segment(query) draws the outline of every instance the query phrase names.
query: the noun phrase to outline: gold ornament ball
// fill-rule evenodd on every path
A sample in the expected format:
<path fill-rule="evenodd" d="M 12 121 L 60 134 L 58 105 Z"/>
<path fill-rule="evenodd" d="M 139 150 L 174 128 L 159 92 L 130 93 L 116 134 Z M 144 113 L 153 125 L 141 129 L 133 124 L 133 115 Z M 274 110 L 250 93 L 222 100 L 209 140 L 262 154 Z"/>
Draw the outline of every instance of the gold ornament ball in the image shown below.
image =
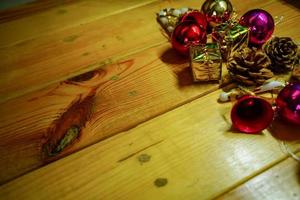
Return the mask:
<path fill-rule="evenodd" d="M 201 10 L 205 15 L 207 19 L 207 21 L 211 27 L 214 27 L 229 20 L 232 14 L 233 8 L 231 2 L 228 0 L 206 0 L 202 6 Z"/>

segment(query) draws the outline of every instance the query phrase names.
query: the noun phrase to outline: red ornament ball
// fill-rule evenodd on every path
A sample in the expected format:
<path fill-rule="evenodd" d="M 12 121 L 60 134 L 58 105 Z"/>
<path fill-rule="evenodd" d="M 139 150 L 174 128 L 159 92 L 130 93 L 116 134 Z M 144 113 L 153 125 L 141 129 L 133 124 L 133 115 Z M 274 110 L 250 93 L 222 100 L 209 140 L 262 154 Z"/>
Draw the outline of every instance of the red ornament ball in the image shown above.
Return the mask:
<path fill-rule="evenodd" d="M 248 27 L 250 29 L 249 44 L 257 47 L 261 47 L 272 35 L 274 31 L 274 22 L 273 18 L 267 11 L 260 9 L 253 9 L 244 14 L 241 18 L 239 22 L 242 26 Z"/>
<path fill-rule="evenodd" d="M 290 83 L 282 89 L 276 99 L 276 104 L 279 116 L 284 119 L 284 120 L 297 125 L 300 125 L 300 83 Z"/>
<path fill-rule="evenodd" d="M 189 55 L 189 47 L 192 45 L 196 45 L 205 44 L 207 39 L 206 32 L 203 28 L 193 21 L 184 21 L 182 22 L 176 26 L 172 34 L 171 39 L 172 45 L 175 50 L 181 54 L 186 56 Z"/>
<path fill-rule="evenodd" d="M 270 103 L 269 103 L 265 100 L 258 97 L 252 96 L 245 96 L 238 100 L 238 101 L 233 107 L 231 111 L 231 119 L 234 127 L 239 130 L 246 133 L 252 133 L 252 134 L 261 132 L 263 130 L 269 126 L 273 120 L 274 112 Z"/>
<path fill-rule="evenodd" d="M 211 27 L 214 27 L 227 21 L 230 19 L 233 9 L 231 2 L 228 0 L 206 0 L 202 6 L 201 9 L 201 11 L 205 14 L 207 21 Z"/>
<path fill-rule="evenodd" d="M 181 21 L 181 22 L 188 21 L 194 21 L 196 23 L 205 30 L 206 30 L 207 26 L 207 23 L 206 18 L 204 14 L 198 11 L 190 11 L 192 12 L 187 12 L 186 14 L 182 16 Z"/>

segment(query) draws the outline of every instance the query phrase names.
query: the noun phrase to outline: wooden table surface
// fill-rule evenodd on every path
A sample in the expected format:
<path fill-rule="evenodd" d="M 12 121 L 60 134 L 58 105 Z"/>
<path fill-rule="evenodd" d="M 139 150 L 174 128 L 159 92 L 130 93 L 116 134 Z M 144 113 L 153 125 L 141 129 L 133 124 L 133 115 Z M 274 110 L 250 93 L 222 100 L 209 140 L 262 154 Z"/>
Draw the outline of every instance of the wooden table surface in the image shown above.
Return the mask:
<path fill-rule="evenodd" d="M 166 7 L 186 7 L 199 8 L 204 0 L 121 0 L 57 1 L 44 0 L 0 12 L 0 164 L 0 199 L 169 199 L 197 200 L 202 199 L 300 199 L 300 165 L 287 154 L 281 146 L 281 140 L 299 139 L 300 127 L 288 127 L 294 131 L 293 138 L 288 134 L 272 134 L 266 130 L 260 135 L 243 134 L 232 130 L 229 115 L 232 103 L 219 104 L 217 100 L 221 90 L 217 84 L 194 84 L 188 61 L 175 53 L 162 33 L 155 19 L 155 13 Z M 283 20 L 276 26 L 274 35 L 292 37 L 295 41 L 300 42 L 300 7 L 298 1 L 270 0 L 231 0 L 239 16 L 250 9 L 259 8 L 265 9 L 275 17 L 283 16 Z"/>

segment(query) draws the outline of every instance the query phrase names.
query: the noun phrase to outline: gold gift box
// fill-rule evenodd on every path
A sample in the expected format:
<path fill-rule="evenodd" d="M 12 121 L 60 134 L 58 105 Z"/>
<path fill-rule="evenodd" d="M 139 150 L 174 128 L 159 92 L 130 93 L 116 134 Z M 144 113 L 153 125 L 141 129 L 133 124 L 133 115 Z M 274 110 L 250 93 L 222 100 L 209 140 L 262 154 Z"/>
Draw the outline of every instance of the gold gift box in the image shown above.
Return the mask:
<path fill-rule="evenodd" d="M 195 46 L 191 46 L 190 49 L 190 63 L 192 70 L 195 83 L 196 82 L 209 82 L 211 81 L 216 82 L 220 82 L 221 80 L 222 68 L 222 58 L 218 43 L 208 43 L 205 45 Z"/>

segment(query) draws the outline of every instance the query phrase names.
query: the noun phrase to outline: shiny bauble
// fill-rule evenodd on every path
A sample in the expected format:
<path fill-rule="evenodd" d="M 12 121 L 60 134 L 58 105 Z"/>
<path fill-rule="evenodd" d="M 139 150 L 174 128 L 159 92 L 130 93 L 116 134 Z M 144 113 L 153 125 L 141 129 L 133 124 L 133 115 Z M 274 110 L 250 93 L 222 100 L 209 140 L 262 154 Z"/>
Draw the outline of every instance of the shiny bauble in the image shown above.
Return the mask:
<path fill-rule="evenodd" d="M 231 118 L 233 126 L 233 127 L 242 132 L 247 133 L 255 134 L 260 132 L 269 126 L 273 120 L 274 112 L 270 103 L 265 100 L 255 96 L 244 96 L 236 102 L 231 111 Z"/>
<path fill-rule="evenodd" d="M 212 27 L 214 27 L 225 22 L 230 19 L 233 9 L 231 2 L 228 0 L 206 0 L 202 6 L 201 11 L 205 14 L 208 24 Z"/>
<path fill-rule="evenodd" d="M 179 53 L 185 56 L 189 56 L 189 48 L 191 45 L 195 45 L 206 44 L 207 39 L 206 32 L 203 28 L 193 21 L 184 21 L 182 22 L 176 26 L 172 34 L 171 39 L 172 47 Z"/>
<path fill-rule="evenodd" d="M 188 12 L 182 16 L 181 21 L 181 22 L 186 21 L 194 21 L 196 23 L 205 30 L 206 30 L 207 26 L 207 23 L 205 15 L 199 11 L 190 11 L 192 12 Z"/>
<path fill-rule="evenodd" d="M 272 16 L 266 11 L 261 9 L 253 9 L 244 14 L 240 19 L 239 23 L 243 26 L 248 27 L 250 32 L 249 40 L 249 44 L 250 46 L 261 47 L 272 35 L 273 34 L 275 25 L 274 24 L 274 20 Z"/>
<path fill-rule="evenodd" d="M 276 105 L 279 116 L 286 121 L 297 125 L 300 125 L 300 84 L 299 82 L 297 83 L 291 83 L 284 87 L 280 92 L 276 99 Z"/>

